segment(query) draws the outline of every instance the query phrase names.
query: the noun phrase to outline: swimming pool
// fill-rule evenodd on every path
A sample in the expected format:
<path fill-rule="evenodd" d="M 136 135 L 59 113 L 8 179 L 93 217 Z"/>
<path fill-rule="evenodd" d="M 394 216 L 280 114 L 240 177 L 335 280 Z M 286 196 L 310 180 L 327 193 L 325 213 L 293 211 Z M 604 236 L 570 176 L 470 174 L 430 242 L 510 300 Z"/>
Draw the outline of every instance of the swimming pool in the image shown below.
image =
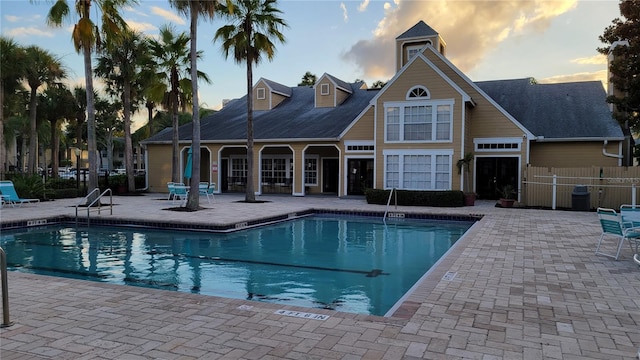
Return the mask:
<path fill-rule="evenodd" d="M 308 217 L 226 234 L 117 227 L 78 228 L 60 225 L 2 232 L 0 244 L 6 251 L 9 269 L 42 274 L 211 295 L 365 314 L 384 315 L 471 226 L 473 222 L 408 220 L 384 223 L 378 218 L 315 215 Z"/>

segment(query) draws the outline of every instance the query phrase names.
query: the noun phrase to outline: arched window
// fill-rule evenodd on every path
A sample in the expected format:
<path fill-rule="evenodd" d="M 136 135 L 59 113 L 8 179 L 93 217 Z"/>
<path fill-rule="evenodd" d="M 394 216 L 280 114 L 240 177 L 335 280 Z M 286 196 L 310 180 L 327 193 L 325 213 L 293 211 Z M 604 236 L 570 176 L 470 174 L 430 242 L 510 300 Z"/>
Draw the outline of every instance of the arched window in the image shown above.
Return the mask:
<path fill-rule="evenodd" d="M 414 86 L 408 91 L 407 96 L 407 100 L 416 99 L 429 99 L 430 97 L 429 91 L 423 86 Z"/>

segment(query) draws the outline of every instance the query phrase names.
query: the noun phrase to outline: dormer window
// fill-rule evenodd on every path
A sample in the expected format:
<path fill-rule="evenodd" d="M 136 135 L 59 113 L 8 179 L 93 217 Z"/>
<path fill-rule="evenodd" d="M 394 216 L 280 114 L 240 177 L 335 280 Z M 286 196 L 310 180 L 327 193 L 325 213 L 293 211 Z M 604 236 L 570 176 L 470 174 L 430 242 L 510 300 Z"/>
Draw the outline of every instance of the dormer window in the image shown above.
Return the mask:
<path fill-rule="evenodd" d="M 429 91 L 423 86 L 416 86 L 412 88 L 411 88 L 407 94 L 407 100 L 416 99 L 429 99 L 430 97 Z"/>
<path fill-rule="evenodd" d="M 322 95 L 329 95 L 329 84 L 321 84 L 320 89 L 321 96 Z"/>
<path fill-rule="evenodd" d="M 258 88 L 257 91 L 257 99 L 265 99 L 265 88 Z"/>

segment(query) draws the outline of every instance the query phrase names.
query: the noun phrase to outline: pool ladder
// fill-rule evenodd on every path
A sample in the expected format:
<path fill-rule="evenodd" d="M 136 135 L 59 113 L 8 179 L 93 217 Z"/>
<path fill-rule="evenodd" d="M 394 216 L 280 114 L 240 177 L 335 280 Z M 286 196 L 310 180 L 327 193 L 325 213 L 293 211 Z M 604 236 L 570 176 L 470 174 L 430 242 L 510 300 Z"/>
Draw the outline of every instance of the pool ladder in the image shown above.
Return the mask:
<path fill-rule="evenodd" d="M 387 223 L 386 222 L 386 219 L 389 212 L 389 208 L 393 194 L 395 193 L 395 210 L 397 210 L 397 190 L 396 188 L 392 188 L 389 194 L 388 200 L 386 205 L 386 209 L 383 218 L 383 222 Z"/>
<path fill-rule="evenodd" d="M 6 254 L 3 248 L 0 246 L 0 275 L 1 281 L 2 301 L 3 321 L 1 325 L 0 323 L 0 328 L 8 327 L 14 324 L 10 320 L 9 309 L 8 288 L 7 271 L 7 267 Z"/>
<path fill-rule="evenodd" d="M 110 215 L 112 215 L 113 211 L 112 190 L 109 188 L 107 189 L 99 195 L 91 203 L 87 204 L 91 196 L 99 192 L 99 188 L 94 188 L 88 195 L 84 197 L 82 202 L 76 205 L 76 227 L 78 224 L 78 219 L 79 217 L 78 212 L 78 208 L 86 203 L 87 213 L 87 227 L 90 223 L 90 210 L 96 210 L 100 215 L 101 211 L 102 205 L 100 201 L 108 192 L 109 196 L 109 207 Z M 97 203 L 97 207 L 95 209 L 93 208 Z"/>

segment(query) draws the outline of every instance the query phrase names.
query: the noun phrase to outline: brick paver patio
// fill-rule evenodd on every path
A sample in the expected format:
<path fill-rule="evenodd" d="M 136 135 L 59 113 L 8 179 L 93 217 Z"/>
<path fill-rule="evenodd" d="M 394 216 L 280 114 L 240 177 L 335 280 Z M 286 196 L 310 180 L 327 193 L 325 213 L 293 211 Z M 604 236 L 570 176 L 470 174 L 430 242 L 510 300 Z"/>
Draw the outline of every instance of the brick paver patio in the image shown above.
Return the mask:
<path fill-rule="evenodd" d="M 491 202 L 474 207 L 456 208 L 399 208 L 397 211 L 457 214 L 480 214 L 484 216 L 456 246 L 421 282 L 392 317 L 377 317 L 248 301 L 10 272 L 8 276 L 12 326 L 0 329 L 0 359 L 398 359 L 635 359 L 640 345 L 640 271 L 631 259 L 631 250 L 625 247 L 619 261 L 593 255 L 600 230 L 595 213 L 495 208 Z M 270 202 L 259 204 L 238 203 L 240 195 L 221 195 L 212 206 L 202 199 L 203 210 L 193 213 L 171 212 L 171 218 L 184 223 L 232 223 L 308 209 L 373 210 L 384 211 L 384 207 L 369 205 L 363 200 L 314 197 L 262 196 Z M 114 215 L 91 215 L 109 218 L 164 220 L 171 205 L 161 193 L 131 197 L 115 197 Z M 0 210 L 2 223 L 75 214 L 76 198 Z M 296 311 L 328 315 L 324 321 L 291 316 Z"/>

